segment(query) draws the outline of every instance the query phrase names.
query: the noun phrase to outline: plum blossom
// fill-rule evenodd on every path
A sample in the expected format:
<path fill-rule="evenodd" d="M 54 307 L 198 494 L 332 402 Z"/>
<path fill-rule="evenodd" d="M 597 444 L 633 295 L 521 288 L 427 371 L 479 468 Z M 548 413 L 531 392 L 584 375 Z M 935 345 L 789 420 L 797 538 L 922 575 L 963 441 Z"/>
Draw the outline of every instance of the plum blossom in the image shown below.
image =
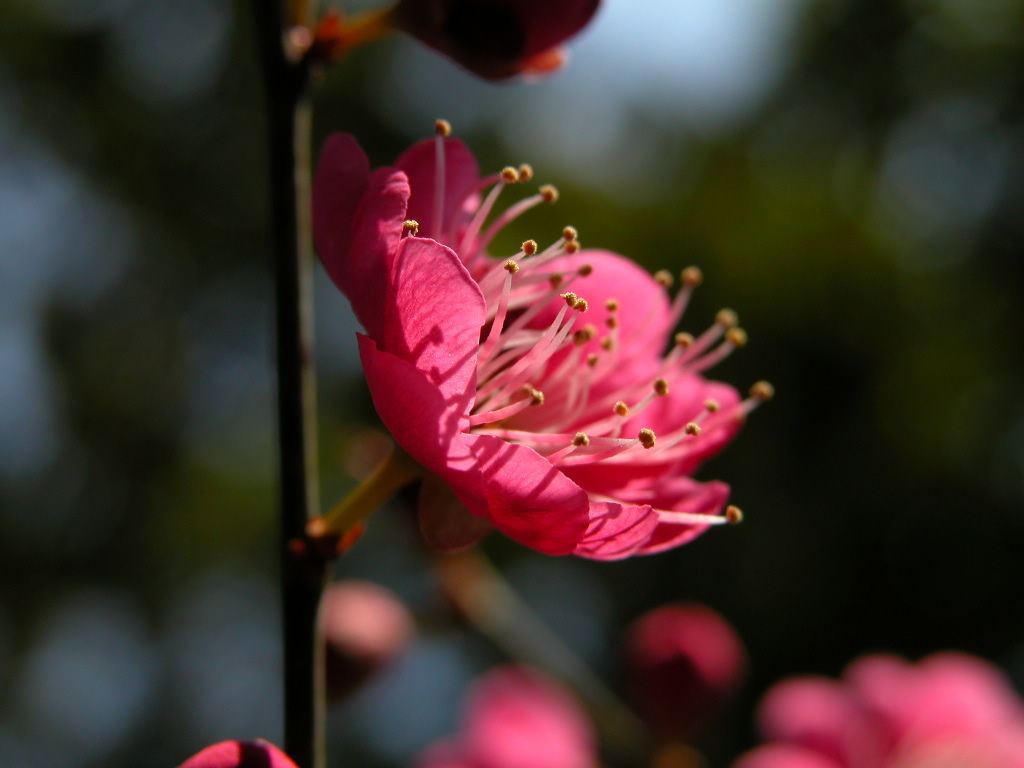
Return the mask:
<path fill-rule="evenodd" d="M 737 691 L 746 673 L 746 652 L 738 635 L 723 617 L 708 607 L 695 603 L 675 603 L 658 607 L 644 614 L 632 624 L 626 635 L 625 650 L 627 668 L 638 708 L 655 735 L 663 742 L 684 742 L 708 722 Z"/>
<path fill-rule="evenodd" d="M 273 744 L 260 740 L 253 741 L 225 741 L 207 747 L 184 762 L 179 768 L 297 768 L 294 762 Z"/>
<path fill-rule="evenodd" d="M 359 336 L 360 356 L 376 410 L 399 446 L 427 473 L 420 499 L 420 525 L 431 545 L 448 550 L 474 542 L 490 525 L 519 542 L 547 554 L 571 554 L 604 560 L 663 551 L 689 541 L 713 525 L 738 520 L 740 510 L 726 506 L 729 487 L 719 481 L 700 482 L 691 477 L 701 462 L 727 445 L 749 412 L 772 392 L 763 381 L 743 400 L 731 386 L 705 379 L 702 373 L 746 341 L 733 312 L 724 309 L 701 335 L 672 334 L 701 275 L 694 267 L 683 271 L 681 289 L 670 299 L 667 274 L 653 277 L 628 259 L 605 250 L 581 248 L 575 230 L 568 226 L 547 248 L 528 240 L 512 258 L 490 258 L 488 248 L 503 226 L 536 205 L 554 201 L 558 193 L 549 185 L 497 213 L 497 199 L 507 187 L 530 180 L 533 170 L 524 166 L 481 177 L 474 156 L 439 123 L 439 136 L 411 147 L 394 165 L 370 172 L 367 158 L 351 135 L 333 135 L 322 150 L 314 183 L 313 220 L 315 242 L 326 271 L 350 301 L 367 334 Z"/>
<path fill-rule="evenodd" d="M 546 0 L 400 0 L 394 10 L 395 25 L 480 76 L 489 79 L 501 79 L 520 74 L 542 74 L 559 68 L 565 57 L 560 44 L 587 24 L 598 8 L 599 0 L 563 0 L 557 3 Z"/>
<path fill-rule="evenodd" d="M 461 731 L 428 747 L 418 759 L 418 768 L 597 768 L 596 738 L 589 722 L 572 696 L 535 670 L 521 665 L 509 665 L 491 670 L 475 681 L 464 700 Z"/>
<path fill-rule="evenodd" d="M 1024 764 L 1024 706 L 1003 675 L 986 661 L 961 653 L 943 652 L 913 664 L 892 655 L 873 655 L 855 661 L 846 671 L 841 682 L 819 677 L 795 678 L 781 682 L 768 691 L 760 707 L 760 729 L 770 742 L 742 756 L 733 768 L 937 768 L 941 766 L 980 768 L 1021 768 Z"/>

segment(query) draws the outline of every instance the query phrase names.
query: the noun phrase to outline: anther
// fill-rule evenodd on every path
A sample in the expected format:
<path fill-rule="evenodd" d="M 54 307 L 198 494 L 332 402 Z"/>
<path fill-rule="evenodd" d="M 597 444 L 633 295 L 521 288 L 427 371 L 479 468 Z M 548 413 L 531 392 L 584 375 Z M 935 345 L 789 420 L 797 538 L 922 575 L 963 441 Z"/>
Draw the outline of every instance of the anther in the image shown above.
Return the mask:
<path fill-rule="evenodd" d="M 645 449 L 650 449 L 654 447 L 656 440 L 656 436 L 653 430 L 646 428 L 639 430 L 638 439 Z"/>
<path fill-rule="evenodd" d="M 566 253 L 571 254 L 577 253 L 581 248 L 580 244 L 578 240 L 574 240 L 565 243 L 565 249 Z"/>
<path fill-rule="evenodd" d="M 668 381 L 663 378 L 659 378 L 654 381 L 653 388 L 655 393 L 659 396 L 666 396 L 669 391 L 669 386 Z"/>
<path fill-rule="evenodd" d="M 451 135 L 452 131 L 451 125 L 447 120 L 439 119 L 435 123 L 435 131 L 436 135 L 447 138 Z"/>
<path fill-rule="evenodd" d="M 596 328 L 592 325 L 588 324 L 581 329 L 574 332 L 573 336 L 575 344 L 580 345 L 585 344 L 594 338 L 596 334 Z"/>
<path fill-rule="evenodd" d="M 627 404 L 623 401 L 619 401 L 614 404 L 613 410 L 618 416 L 623 417 L 627 416 L 629 412 L 629 408 Z"/>
<path fill-rule="evenodd" d="M 687 286 L 696 287 L 700 285 L 703 281 L 703 273 L 697 266 L 691 266 L 684 269 L 681 273 L 680 278 L 682 283 Z"/>
<path fill-rule="evenodd" d="M 416 220 L 406 220 L 403 224 L 403 235 L 414 236 L 418 235 L 419 224 Z"/>
<path fill-rule="evenodd" d="M 589 436 L 582 432 L 577 432 L 573 439 L 572 444 L 577 447 L 584 447 L 589 446 L 590 442 Z"/>
<path fill-rule="evenodd" d="M 537 242 L 531 239 L 523 242 L 522 245 L 522 250 L 525 256 L 532 256 L 537 253 L 538 246 Z"/>
<path fill-rule="evenodd" d="M 725 335 L 726 341 L 736 347 L 741 347 L 745 346 L 748 340 L 747 333 L 741 328 L 737 327 L 729 329 Z"/>
<path fill-rule="evenodd" d="M 654 273 L 654 280 L 664 287 L 666 288 L 670 288 L 674 281 L 672 274 L 666 270 L 662 269 Z"/>
<path fill-rule="evenodd" d="M 605 351 L 609 351 L 613 348 L 614 344 L 612 337 L 605 337 L 601 342 L 601 346 Z"/>
<path fill-rule="evenodd" d="M 743 521 L 744 516 L 742 510 L 738 507 L 730 504 L 725 511 L 726 520 L 731 524 L 737 524 Z"/>
<path fill-rule="evenodd" d="M 589 264 L 584 264 L 579 267 L 578 272 L 579 276 L 585 277 L 590 276 L 593 272 L 593 266 Z"/>
<path fill-rule="evenodd" d="M 511 274 L 517 273 L 520 269 L 517 263 L 514 259 L 508 259 L 503 266 L 503 270 L 504 269 Z"/>
<path fill-rule="evenodd" d="M 589 367 L 593 368 L 597 365 L 599 358 L 596 353 L 590 353 L 587 357 L 586 362 Z"/>
<path fill-rule="evenodd" d="M 720 405 L 718 401 L 711 399 L 705 400 L 704 406 L 707 411 L 711 413 L 714 413 L 720 410 Z"/>
<path fill-rule="evenodd" d="M 716 315 L 716 323 L 725 328 L 732 328 L 738 325 L 738 316 L 732 309 L 721 309 Z"/>
<path fill-rule="evenodd" d="M 528 393 L 531 399 L 531 406 L 538 406 L 543 405 L 545 400 L 543 392 L 530 387 Z"/>
<path fill-rule="evenodd" d="M 619 301 L 613 298 L 606 299 L 605 305 L 606 309 L 610 312 L 616 312 L 619 308 Z"/>
<path fill-rule="evenodd" d="M 683 349 L 686 349 L 692 346 L 695 340 L 691 334 L 683 332 L 675 334 L 675 342 L 677 346 Z"/>
<path fill-rule="evenodd" d="M 538 191 L 544 201 L 548 203 L 553 203 L 558 200 L 559 194 L 557 188 L 550 184 L 541 186 Z"/>
<path fill-rule="evenodd" d="M 694 422 L 690 422 L 685 425 L 685 430 L 686 434 L 693 436 L 699 435 L 701 431 L 701 427 Z"/>
<path fill-rule="evenodd" d="M 504 182 L 508 184 L 516 183 L 519 178 L 518 172 L 514 167 L 506 166 L 501 171 L 501 177 Z"/>
<path fill-rule="evenodd" d="M 563 227 L 562 237 L 568 242 L 574 241 L 578 239 L 578 232 L 575 227 L 569 226 Z"/>
<path fill-rule="evenodd" d="M 561 283 L 564 277 L 559 273 L 552 273 L 548 278 L 549 283 L 552 288 L 557 288 Z"/>
<path fill-rule="evenodd" d="M 532 180 L 534 174 L 532 166 L 524 163 L 519 166 L 518 173 L 518 180 L 521 184 Z"/>
<path fill-rule="evenodd" d="M 588 311 L 589 307 L 587 300 L 581 298 L 577 298 L 572 307 L 582 313 Z"/>
<path fill-rule="evenodd" d="M 559 295 L 561 299 L 562 298 L 570 308 L 574 308 L 579 298 L 575 293 L 571 292 L 567 292 Z"/>
<path fill-rule="evenodd" d="M 750 395 L 757 400 L 762 401 L 762 402 L 771 399 L 774 395 L 774 388 L 768 381 L 758 381 L 750 388 Z"/>
<path fill-rule="evenodd" d="M 605 324 L 611 329 L 617 328 L 619 324 L 618 318 L 616 316 L 612 315 L 605 319 Z"/>

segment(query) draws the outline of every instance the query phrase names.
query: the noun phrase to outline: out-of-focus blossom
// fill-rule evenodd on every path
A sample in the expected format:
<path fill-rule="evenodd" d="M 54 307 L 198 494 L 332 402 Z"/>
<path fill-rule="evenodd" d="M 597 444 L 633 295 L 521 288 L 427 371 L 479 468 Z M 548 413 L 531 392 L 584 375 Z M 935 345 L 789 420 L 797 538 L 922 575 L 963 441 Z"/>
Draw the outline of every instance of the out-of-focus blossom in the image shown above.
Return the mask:
<path fill-rule="evenodd" d="M 333 698 L 341 698 L 350 693 L 375 672 L 398 656 L 405 648 L 414 635 L 414 624 L 406 607 L 393 593 L 373 583 L 352 580 L 332 584 L 325 590 L 321 602 L 321 623 L 326 643 L 326 673 L 328 694 Z"/>
<path fill-rule="evenodd" d="M 564 61 L 565 55 L 560 44 L 581 30 L 590 20 L 598 8 L 599 0 L 453 0 L 400 0 L 393 11 L 397 26 L 476 74 L 488 79 L 501 79 L 520 74 L 542 74 L 558 68 Z"/>
<path fill-rule="evenodd" d="M 414 146 L 391 167 L 369 172 L 367 159 L 352 136 L 334 135 L 322 151 L 314 184 L 313 221 L 316 244 L 326 270 L 349 299 L 368 335 L 359 337 L 360 355 L 377 412 L 403 450 L 443 483 L 425 481 L 420 506 L 421 525 L 430 542 L 441 549 L 464 546 L 483 534 L 479 517 L 521 543 L 545 553 L 611 559 L 662 551 L 689 541 L 712 525 L 739 520 L 737 508 L 724 509 L 729 489 L 722 481 L 698 482 L 692 476 L 699 464 L 729 442 L 748 413 L 771 393 L 768 384 L 757 384 L 744 401 L 731 386 L 706 380 L 701 373 L 746 341 L 733 313 L 725 309 L 699 338 L 677 333 L 668 355 L 662 355 L 701 273 L 690 267 L 674 300 L 665 291 L 671 275 L 656 279 L 625 258 L 604 250 L 582 250 L 571 226 L 546 249 L 528 240 L 514 258 L 491 259 L 486 250 L 499 230 L 530 207 L 557 199 L 555 188 L 544 187 L 487 221 L 503 188 L 533 176 L 528 166 L 480 178 L 475 158 L 462 143 L 439 136 Z"/>
<path fill-rule="evenodd" d="M 461 730 L 458 734 L 435 743 L 422 753 L 418 762 L 419 768 L 594 768 L 597 764 L 596 740 L 589 722 L 571 695 L 530 667 L 510 665 L 493 669 L 475 681 L 464 702 Z"/>
<path fill-rule="evenodd" d="M 257 740 L 255 741 L 225 741 L 207 747 L 184 762 L 179 768 L 296 768 L 295 764 L 285 753 L 269 742 Z"/>
<path fill-rule="evenodd" d="M 626 661 L 637 704 L 645 720 L 660 740 L 670 742 L 684 742 L 719 711 L 724 703 L 736 692 L 746 673 L 746 654 L 740 638 L 724 618 L 708 607 L 691 602 L 660 606 L 640 617 L 629 629 L 626 639 Z"/>
<path fill-rule="evenodd" d="M 760 728 L 770 743 L 742 756 L 733 768 L 937 768 L 941 767 L 1018 768 L 1024 765 L 1024 706 L 1003 675 L 989 663 L 965 654 L 945 651 L 913 665 L 895 656 L 877 655 L 862 658 L 849 666 L 841 682 L 819 677 L 796 678 L 781 682 L 768 692 L 760 708 Z"/>

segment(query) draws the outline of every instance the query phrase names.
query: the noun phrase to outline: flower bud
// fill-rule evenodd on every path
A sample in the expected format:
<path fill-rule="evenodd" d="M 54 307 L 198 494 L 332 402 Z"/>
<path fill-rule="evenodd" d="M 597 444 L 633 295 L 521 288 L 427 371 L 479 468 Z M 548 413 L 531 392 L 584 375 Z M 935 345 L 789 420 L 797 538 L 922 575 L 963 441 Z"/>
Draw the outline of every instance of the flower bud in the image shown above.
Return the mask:
<path fill-rule="evenodd" d="M 285 753 L 269 742 L 257 740 L 255 741 L 224 741 L 207 747 L 184 762 L 179 768 L 296 768 L 295 764 Z"/>

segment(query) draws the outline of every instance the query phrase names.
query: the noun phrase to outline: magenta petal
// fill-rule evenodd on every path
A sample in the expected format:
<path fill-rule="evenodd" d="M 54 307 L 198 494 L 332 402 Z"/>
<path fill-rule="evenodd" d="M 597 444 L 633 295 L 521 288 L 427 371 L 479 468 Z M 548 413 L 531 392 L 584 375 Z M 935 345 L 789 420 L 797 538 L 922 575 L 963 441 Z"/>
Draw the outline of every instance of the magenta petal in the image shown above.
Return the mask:
<path fill-rule="evenodd" d="M 586 493 L 531 448 L 508 443 L 494 436 L 468 434 L 462 438 L 476 460 L 483 483 L 483 489 L 487 502 L 487 515 L 496 528 L 511 538 L 546 554 L 558 555 L 571 553 L 587 529 L 589 504 Z"/>
<path fill-rule="evenodd" d="M 368 159 L 354 138 L 347 134 L 336 133 L 328 138 L 320 154 L 313 183 L 312 202 L 312 220 L 315 245 L 323 264 L 337 286 L 348 296 L 352 286 L 350 255 L 353 237 L 353 222 L 357 206 L 366 189 L 369 173 Z"/>
<path fill-rule="evenodd" d="M 573 552 L 577 555 L 597 560 L 612 560 L 625 558 L 635 553 L 648 541 L 658 525 L 657 515 L 650 506 L 625 505 L 613 502 L 590 502 L 590 523 L 582 541 Z"/>
<path fill-rule="evenodd" d="M 435 238 L 434 216 L 436 167 L 436 138 L 417 143 L 400 156 L 394 167 L 407 175 L 412 192 L 408 208 L 408 218 L 418 221 L 420 236 Z M 441 233 L 447 232 L 454 218 L 460 211 L 460 205 L 477 184 L 479 177 L 478 165 L 471 151 L 459 140 L 450 138 L 445 140 L 445 203 L 443 209 Z"/>
<path fill-rule="evenodd" d="M 269 742 L 258 740 L 256 741 L 226 741 L 209 746 L 184 762 L 179 768 L 296 768 L 295 764 L 285 753 Z"/>
<path fill-rule="evenodd" d="M 699 482 L 688 477 L 679 477 L 661 486 L 662 499 L 667 502 L 662 508 L 671 511 L 715 515 L 720 514 L 728 499 L 730 490 L 728 485 L 720 481 Z M 649 540 L 640 550 L 639 554 L 654 554 L 679 546 L 692 540 L 707 530 L 708 526 L 702 525 L 683 525 L 664 523 L 659 523 Z"/>
<path fill-rule="evenodd" d="M 770 744 L 758 748 L 743 755 L 733 764 L 732 768 L 844 768 L 844 764 L 836 762 L 818 753 L 797 746 L 774 744 Z"/>

